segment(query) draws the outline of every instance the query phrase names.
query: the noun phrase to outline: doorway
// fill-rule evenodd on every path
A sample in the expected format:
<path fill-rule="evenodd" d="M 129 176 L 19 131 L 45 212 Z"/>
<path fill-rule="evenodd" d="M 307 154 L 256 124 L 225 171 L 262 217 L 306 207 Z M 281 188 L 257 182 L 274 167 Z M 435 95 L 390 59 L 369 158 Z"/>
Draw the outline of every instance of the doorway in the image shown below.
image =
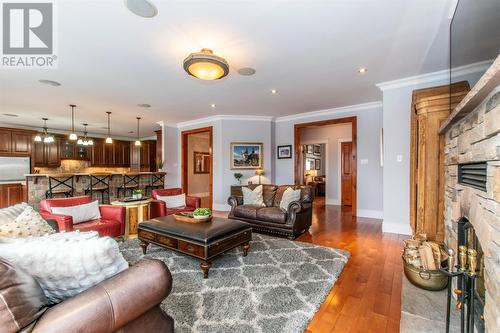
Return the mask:
<path fill-rule="evenodd" d="M 202 201 L 202 207 L 212 208 L 213 194 L 213 187 L 212 183 L 213 173 L 213 158 L 212 154 L 213 142 L 213 127 L 202 128 L 184 131 L 181 134 L 181 162 L 182 186 L 183 192 L 187 195 L 200 197 Z"/>
<path fill-rule="evenodd" d="M 325 129 L 326 126 L 333 127 L 332 125 L 349 125 L 346 130 L 350 130 L 350 136 L 349 140 L 343 139 L 338 139 L 339 162 L 338 173 L 339 174 L 337 186 L 334 192 L 339 194 L 335 201 L 329 203 L 327 197 L 327 204 L 345 205 L 347 208 L 351 207 L 352 216 L 356 216 L 357 202 L 357 175 L 356 171 L 357 167 L 357 117 L 344 117 L 346 118 L 333 119 L 321 121 L 297 124 L 294 127 L 294 142 L 295 152 L 294 156 L 295 160 L 294 166 L 295 184 L 303 184 L 304 165 L 303 158 L 303 142 L 301 135 L 302 129 Z M 335 162 L 332 167 L 337 169 L 337 162 Z M 333 146 L 337 147 L 337 141 L 335 143 Z M 337 157 L 337 151 L 333 156 Z M 340 163 L 342 159 L 345 163 Z"/>

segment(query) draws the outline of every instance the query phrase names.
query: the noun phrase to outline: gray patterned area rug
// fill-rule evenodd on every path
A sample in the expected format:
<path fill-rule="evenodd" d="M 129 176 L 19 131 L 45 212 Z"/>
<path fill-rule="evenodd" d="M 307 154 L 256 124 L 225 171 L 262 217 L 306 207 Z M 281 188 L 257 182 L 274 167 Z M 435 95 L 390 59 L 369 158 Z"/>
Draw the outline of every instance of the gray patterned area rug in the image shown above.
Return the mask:
<path fill-rule="evenodd" d="M 173 277 L 173 288 L 171 293 L 162 304 L 162 308 L 175 319 L 175 331 L 181 333 L 276 333 L 281 332 L 285 333 L 303 332 L 309 322 L 330 291 L 350 256 L 347 251 L 262 235 L 254 233 L 248 257 L 243 257 L 240 247 L 213 259 L 208 279 L 204 279 L 199 266 L 200 261 L 184 255 L 152 245 L 148 249 L 147 255 L 143 256 L 137 240 L 129 240 L 120 244 L 120 248 L 126 260 L 132 264 L 142 258 L 153 258 L 162 260 L 168 265 Z"/>

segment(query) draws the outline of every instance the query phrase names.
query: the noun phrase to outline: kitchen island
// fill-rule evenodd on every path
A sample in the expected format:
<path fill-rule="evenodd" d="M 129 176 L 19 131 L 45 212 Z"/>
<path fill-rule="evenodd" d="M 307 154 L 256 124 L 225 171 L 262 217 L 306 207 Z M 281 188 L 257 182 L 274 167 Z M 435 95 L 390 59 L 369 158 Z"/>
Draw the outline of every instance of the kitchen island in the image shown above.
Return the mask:
<path fill-rule="evenodd" d="M 166 174 L 165 172 L 116 172 L 111 171 L 107 172 L 78 172 L 72 173 L 68 172 L 60 173 L 43 173 L 25 174 L 28 196 L 28 203 L 37 210 L 41 200 L 45 199 L 47 190 L 49 190 L 49 177 L 60 177 L 64 178 L 73 177 L 73 196 L 78 196 L 85 195 L 85 190 L 90 187 L 91 179 L 92 175 L 98 176 L 109 175 L 109 188 L 110 202 L 118 199 L 118 188 L 123 185 L 124 179 L 137 176 L 139 183 L 138 188 L 146 192 L 146 187 L 153 184 L 158 185 L 163 181 Z M 101 196 L 94 192 L 95 199 L 101 199 Z M 123 198 L 123 193 L 119 195 Z M 63 195 L 57 197 L 65 197 Z"/>

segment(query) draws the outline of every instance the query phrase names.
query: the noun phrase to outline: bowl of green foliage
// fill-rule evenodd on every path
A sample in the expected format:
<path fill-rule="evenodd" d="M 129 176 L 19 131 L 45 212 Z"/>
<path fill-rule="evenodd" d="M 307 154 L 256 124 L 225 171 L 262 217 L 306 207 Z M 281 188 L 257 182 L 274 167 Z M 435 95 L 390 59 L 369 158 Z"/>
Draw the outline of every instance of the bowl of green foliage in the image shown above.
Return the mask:
<path fill-rule="evenodd" d="M 208 208 L 197 208 L 193 213 L 193 217 L 196 219 L 205 219 L 211 216 L 212 213 L 210 209 Z"/>

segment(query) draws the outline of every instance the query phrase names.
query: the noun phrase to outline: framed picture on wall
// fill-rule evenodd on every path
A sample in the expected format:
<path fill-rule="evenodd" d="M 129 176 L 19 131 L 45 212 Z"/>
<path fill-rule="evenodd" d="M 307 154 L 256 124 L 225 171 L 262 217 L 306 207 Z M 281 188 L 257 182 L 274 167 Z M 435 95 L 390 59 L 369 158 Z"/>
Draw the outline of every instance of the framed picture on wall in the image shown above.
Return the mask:
<path fill-rule="evenodd" d="M 305 168 L 307 171 L 311 170 L 315 170 L 315 159 L 310 158 L 306 158 Z"/>
<path fill-rule="evenodd" d="M 313 145 L 306 145 L 306 153 L 309 154 L 313 154 Z"/>
<path fill-rule="evenodd" d="M 315 159 L 315 170 L 320 170 L 321 168 L 321 161 L 322 163 L 321 159 Z"/>
<path fill-rule="evenodd" d="M 194 152 L 193 162 L 194 168 L 194 174 L 208 174 L 210 171 L 210 153 L 206 152 Z"/>
<path fill-rule="evenodd" d="M 321 146 L 319 145 L 314 145 L 314 155 L 319 156 L 321 155 Z"/>
<path fill-rule="evenodd" d="M 231 157 L 230 155 L 231 166 L 230 164 L 231 169 L 263 169 L 263 143 L 231 143 Z"/>
<path fill-rule="evenodd" d="M 285 145 L 281 146 L 278 146 L 277 149 L 277 158 L 280 159 L 288 159 L 292 158 L 292 145 Z"/>

